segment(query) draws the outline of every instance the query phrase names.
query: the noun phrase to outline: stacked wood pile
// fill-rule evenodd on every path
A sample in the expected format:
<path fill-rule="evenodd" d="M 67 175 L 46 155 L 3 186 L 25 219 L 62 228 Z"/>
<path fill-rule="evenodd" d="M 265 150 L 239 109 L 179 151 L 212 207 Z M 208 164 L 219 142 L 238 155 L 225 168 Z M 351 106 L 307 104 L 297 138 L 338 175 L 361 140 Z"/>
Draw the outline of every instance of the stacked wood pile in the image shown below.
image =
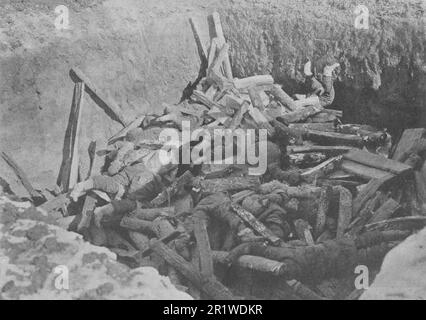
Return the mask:
<path fill-rule="evenodd" d="M 171 278 L 176 285 L 187 289 L 195 298 L 238 299 L 249 294 L 234 289 L 233 283 L 225 280 L 230 268 L 249 270 L 277 278 L 274 298 L 293 297 L 311 299 L 327 299 L 317 286 L 323 279 L 353 273 L 356 265 L 379 266 L 387 251 L 426 223 L 426 148 L 425 129 L 407 129 L 391 151 L 385 148 L 389 140 L 388 134 L 366 125 L 341 124 L 342 112 L 315 105 L 300 107 L 268 74 L 239 79 L 233 77 L 228 53 L 229 47 L 223 36 L 219 15 L 215 12 L 213 19 L 216 33 L 208 51 L 201 41 L 197 25 L 191 20 L 203 67 L 201 79 L 188 98 L 176 106 L 164 105 L 164 113 L 143 115 L 127 121 L 120 107 L 90 81 L 81 70 L 74 68 L 71 73 L 75 89 L 68 131 L 69 145 L 64 146 L 64 160 L 57 190 L 54 195 L 34 190 L 22 171 L 9 155 L 3 154 L 4 159 L 12 166 L 35 202 L 51 214 L 71 215 L 71 229 L 83 234 L 87 240 L 111 248 L 123 262 L 132 266 L 152 265 Z M 181 131 L 182 120 L 189 120 L 192 128 L 217 129 L 267 129 L 268 151 L 278 150 L 278 159 L 268 163 L 268 169 L 263 176 L 248 176 L 247 165 L 215 165 L 201 164 L 180 165 L 174 173 L 167 172 L 169 181 L 147 201 L 138 201 L 136 208 L 121 213 L 105 226 L 96 219 L 96 209 L 110 203 L 114 197 L 133 200 L 127 185 L 122 191 L 90 190 L 76 203 L 71 201 L 70 195 L 77 182 L 96 175 L 110 176 L 138 163 L 144 163 L 164 145 L 153 129 L 171 127 Z M 78 148 L 79 125 L 85 92 L 122 125 L 123 129 L 105 142 L 105 148 L 90 144 L 91 166 L 86 178 L 79 171 Z M 129 139 L 129 133 L 139 133 L 137 138 Z M 109 166 L 103 165 L 107 152 Z M 161 170 L 154 173 L 157 178 Z"/>

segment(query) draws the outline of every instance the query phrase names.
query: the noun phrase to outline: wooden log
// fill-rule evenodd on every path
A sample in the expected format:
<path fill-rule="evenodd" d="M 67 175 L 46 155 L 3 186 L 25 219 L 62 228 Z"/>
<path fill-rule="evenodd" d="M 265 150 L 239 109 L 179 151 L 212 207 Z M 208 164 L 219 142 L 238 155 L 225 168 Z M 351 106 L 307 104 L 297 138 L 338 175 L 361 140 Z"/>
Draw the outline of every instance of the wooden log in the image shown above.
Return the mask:
<path fill-rule="evenodd" d="M 325 176 L 336 169 L 340 164 L 342 159 L 342 156 L 338 156 L 329 159 L 318 165 L 302 173 L 301 176 L 304 180 L 310 183 L 319 178 L 321 178 Z"/>
<path fill-rule="evenodd" d="M 40 192 L 36 191 L 30 182 L 27 176 L 20 166 L 16 163 L 12 157 L 5 152 L 2 152 L 1 154 L 6 163 L 9 165 L 19 179 L 22 184 L 29 194 L 33 199 L 39 199 L 43 198 L 43 196 Z"/>
<path fill-rule="evenodd" d="M 373 179 L 369 181 L 359 193 L 356 197 L 353 202 L 353 217 L 356 217 L 361 209 L 366 203 L 369 199 L 373 197 L 379 189 L 388 185 L 393 179 L 395 175 L 388 173 L 384 177 L 377 179 Z"/>
<path fill-rule="evenodd" d="M 214 276 L 213 261 L 212 255 L 209 238 L 207 233 L 206 218 L 207 218 L 203 212 L 198 211 L 193 220 L 194 222 L 194 233 L 196 241 L 199 256 L 200 270 L 201 275 L 205 278 L 210 278 Z"/>
<path fill-rule="evenodd" d="M 275 82 L 274 81 L 271 75 L 255 75 L 257 76 L 246 77 L 248 78 L 237 79 L 239 78 L 234 79 L 234 84 L 236 88 L 237 89 L 241 91 L 242 91 L 250 87 L 257 86 L 266 86 L 271 85 Z"/>
<path fill-rule="evenodd" d="M 380 221 L 387 220 L 392 217 L 392 216 L 400 207 L 399 203 L 390 197 L 389 199 L 374 212 L 372 217 L 369 222 L 369 224 L 378 222 Z"/>
<path fill-rule="evenodd" d="M 212 299 L 217 300 L 235 300 L 236 298 L 229 290 L 214 278 L 204 279 L 202 275 L 188 262 L 179 255 L 173 250 L 161 242 L 158 241 L 151 244 L 152 250 L 160 256 L 166 261 L 187 279 Z"/>
<path fill-rule="evenodd" d="M 264 106 L 259 90 L 255 87 L 252 87 L 248 88 L 248 91 L 251 102 L 254 108 L 256 108 L 261 111 L 264 111 L 265 106 Z"/>
<path fill-rule="evenodd" d="M 139 208 L 134 211 L 129 215 L 130 217 L 139 219 L 143 220 L 152 221 L 159 217 L 159 216 L 172 217 L 174 214 L 175 207 L 160 207 L 158 208 Z"/>
<path fill-rule="evenodd" d="M 248 110 L 249 104 L 247 101 L 244 101 L 241 106 L 235 114 L 232 119 L 228 127 L 229 129 L 233 130 L 237 129 L 240 125 L 243 118 L 245 114 Z"/>
<path fill-rule="evenodd" d="M 331 188 L 323 188 L 320 193 L 319 199 L 318 202 L 318 210 L 316 216 L 314 229 L 315 233 L 315 236 L 318 238 L 324 231 L 330 205 L 330 196 Z"/>
<path fill-rule="evenodd" d="M 290 163 L 302 169 L 303 168 L 311 167 L 319 164 L 327 159 L 327 156 L 323 153 L 315 152 L 311 152 L 313 153 L 294 153 L 289 155 L 289 157 Z"/>
<path fill-rule="evenodd" d="M 249 189 L 256 190 L 260 185 L 260 181 L 258 177 L 250 176 L 245 177 L 231 177 L 224 179 L 225 178 L 211 179 L 205 179 L 199 181 L 198 185 L 201 189 L 203 193 L 233 192 Z"/>
<path fill-rule="evenodd" d="M 235 265 L 241 268 L 263 273 L 269 274 L 275 276 L 282 276 L 285 272 L 285 264 L 277 261 L 272 260 L 262 257 L 250 255 L 243 255 L 238 257 L 235 263 Z M 214 262 L 227 265 L 228 261 L 227 257 L 229 252 L 221 251 L 212 251 L 212 254 Z"/>
<path fill-rule="evenodd" d="M 352 149 L 352 147 L 344 146 L 324 146 L 312 145 L 310 146 L 290 146 L 287 148 L 287 152 L 290 153 L 304 153 L 319 152 L 334 155 L 344 154 Z"/>
<path fill-rule="evenodd" d="M 216 53 L 218 44 L 218 39 L 215 37 L 211 39 L 211 43 L 209 51 L 208 60 L 208 68 L 210 68 L 216 56 Z"/>
<path fill-rule="evenodd" d="M 294 100 L 278 85 L 273 85 L 270 92 L 274 98 L 278 100 L 282 105 L 291 111 L 296 111 L 297 107 L 294 102 Z"/>
<path fill-rule="evenodd" d="M 221 105 L 216 102 L 213 101 L 206 96 L 203 92 L 196 90 L 194 90 L 192 95 L 191 98 L 197 102 L 201 103 L 208 107 L 211 110 L 214 106 L 215 107 L 222 111 L 227 115 L 232 116 L 234 112 L 234 111 Z"/>
<path fill-rule="evenodd" d="M 220 16 L 218 12 L 213 12 L 212 16 L 214 25 L 219 48 L 222 48 L 226 43 L 223 32 L 222 25 L 220 20 Z M 224 60 L 223 63 L 224 73 L 227 78 L 231 80 L 233 79 L 231 63 L 230 62 L 229 55 L 227 55 Z"/>
<path fill-rule="evenodd" d="M 426 138 L 426 128 L 415 128 L 413 129 L 405 129 L 402 135 L 392 156 L 392 159 L 398 161 L 402 161 L 406 160 L 404 158 L 409 151 L 414 148 L 421 140 Z"/>
<path fill-rule="evenodd" d="M 90 224 L 92 220 L 93 214 L 96 207 L 96 203 L 97 201 L 96 197 L 90 194 L 88 194 L 85 199 L 83 207 L 81 213 L 81 219 L 77 227 L 77 231 L 80 233 L 88 231 Z"/>
<path fill-rule="evenodd" d="M 335 146 L 343 145 L 348 146 L 363 147 L 363 142 L 362 138 L 356 135 L 352 135 L 344 134 L 333 132 L 325 132 L 313 130 L 306 130 L 305 138 L 314 142 L 318 143 L 322 145 L 337 145 Z"/>
<path fill-rule="evenodd" d="M 389 174 L 394 175 L 391 173 L 378 169 L 374 168 L 355 162 L 347 160 L 343 160 L 342 163 L 341 168 L 345 171 L 360 177 L 368 180 L 373 179 L 378 179 L 386 177 Z"/>
<path fill-rule="evenodd" d="M 177 230 L 173 231 L 169 234 L 162 237 L 157 240 L 159 242 L 166 244 L 178 238 L 181 234 L 182 233 Z M 152 254 L 153 252 L 152 248 L 149 247 L 147 248 L 144 247 L 144 249 L 140 254 L 141 257 L 143 258 L 148 256 Z M 142 242 L 138 241 L 139 244 L 142 244 L 140 243 Z M 149 239 L 148 241 L 148 247 L 149 245 Z M 137 248 L 141 250 L 143 249 L 139 248 Z"/>
<path fill-rule="evenodd" d="M 94 101 L 97 104 L 102 108 L 110 115 L 124 126 L 128 124 L 124 116 L 121 108 L 114 100 L 97 88 L 85 74 L 78 68 L 74 66 L 70 71 L 71 78 L 76 82 L 82 82 L 85 84 L 84 88 Z"/>
<path fill-rule="evenodd" d="M 298 110 L 287 113 L 284 114 L 280 116 L 285 122 L 289 123 L 300 122 L 305 120 L 311 116 L 316 114 L 322 111 L 324 109 L 320 106 L 307 106 L 307 107 L 299 109 Z"/>
<path fill-rule="evenodd" d="M 120 222 L 120 226 L 123 228 L 135 231 L 139 231 L 148 234 L 153 235 L 155 234 L 154 225 L 152 221 L 149 221 L 136 218 L 129 216 L 124 216 Z"/>
<path fill-rule="evenodd" d="M 385 158 L 385 157 L 375 154 L 369 152 L 364 150 L 353 149 L 344 155 L 344 159 L 359 163 L 364 165 L 382 170 L 387 171 L 396 175 L 405 173 L 413 169 L 409 166 L 400 162 Z"/>
<path fill-rule="evenodd" d="M 301 131 L 302 132 L 306 131 L 306 129 L 311 130 L 327 132 L 335 132 L 335 128 L 334 123 L 292 123 L 294 124 L 289 124 L 289 128 L 290 128 Z"/>
<path fill-rule="evenodd" d="M 82 81 L 75 84 L 74 92 L 73 105 L 70 109 L 75 111 L 75 124 L 74 122 L 75 129 L 72 133 L 71 142 L 71 149 L 72 151 L 70 157 L 70 170 L 69 174 L 68 187 L 65 191 L 72 189 L 78 181 L 79 155 L 79 140 L 80 132 L 81 116 L 83 111 L 84 99 L 84 95 L 85 85 Z"/>
<path fill-rule="evenodd" d="M 257 233 L 263 237 L 267 240 L 272 244 L 277 245 L 281 243 L 281 239 L 276 236 L 265 226 L 260 222 L 248 211 L 239 205 L 235 203 L 232 203 L 231 207 L 238 216 L 252 228 Z"/>
<path fill-rule="evenodd" d="M 352 196 L 351 192 L 347 189 L 343 187 L 337 186 L 332 189 L 339 192 L 339 200 L 338 219 L 337 224 L 336 239 L 338 240 L 343 238 L 346 231 L 351 221 L 352 217 Z"/>

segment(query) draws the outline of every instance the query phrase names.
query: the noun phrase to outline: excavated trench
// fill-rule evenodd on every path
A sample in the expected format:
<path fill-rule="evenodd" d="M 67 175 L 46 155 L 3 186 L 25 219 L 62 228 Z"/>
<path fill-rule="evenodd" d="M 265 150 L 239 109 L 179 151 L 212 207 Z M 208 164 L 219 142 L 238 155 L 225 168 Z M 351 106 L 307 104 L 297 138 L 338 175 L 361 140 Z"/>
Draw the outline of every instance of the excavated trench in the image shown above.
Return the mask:
<path fill-rule="evenodd" d="M 62 150 L 72 97 L 73 84 L 69 76 L 70 67 L 77 65 L 88 75 L 97 86 L 108 92 L 129 117 L 138 113 L 159 111 L 162 102 L 177 103 L 188 91 L 199 76 L 200 60 L 188 19 L 192 17 L 198 22 L 205 39 L 209 39 L 208 15 L 216 9 L 221 15 L 225 36 L 230 44 L 230 56 L 234 77 L 244 77 L 259 74 L 271 74 L 289 95 L 301 91 L 302 65 L 308 56 L 319 70 L 327 56 L 332 56 L 341 63 L 341 72 L 335 84 L 336 96 L 332 108 L 343 110 L 343 121 L 349 123 L 364 123 L 387 129 L 396 137 L 403 129 L 411 127 L 424 127 L 426 123 L 426 66 L 424 8 L 422 1 L 372 0 L 362 2 L 369 8 L 369 29 L 361 30 L 354 27 L 354 3 L 343 0 L 301 1 L 239 0 L 229 1 L 181 1 L 95 0 L 63 1 L 70 11 L 70 29 L 58 30 L 54 28 L 55 7 L 49 0 L 3 1 L 0 10 L 1 28 L 0 39 L 0 108 L 1 112 L 0 149 L 9 152 L 22 167 L 37 188 L 52 187 L 56 180 L 62 160 Z M 88 162 L 87 147 L 92 140 L 105 140 L 120 129 L 120 125 L 111 119 L 91 101 L 87 99 L 82 119 L 80 148 L 83 171 Z M 230 277 L 241 278 L 236 282 L 239 290 L 250 296 L 270 298 L 273 279 L 250 273 L 234 272 Z M 16 194 L 27 196 L 10 169 L 2 163 L 0 167 L 0 176 L 7 180 Z M 346 278 L 334 284 L 345 287 L 344 282 L 353 283 L 353 279 Z M 344 296 L 349 292 L 344 288 L 339 291 Z"/>

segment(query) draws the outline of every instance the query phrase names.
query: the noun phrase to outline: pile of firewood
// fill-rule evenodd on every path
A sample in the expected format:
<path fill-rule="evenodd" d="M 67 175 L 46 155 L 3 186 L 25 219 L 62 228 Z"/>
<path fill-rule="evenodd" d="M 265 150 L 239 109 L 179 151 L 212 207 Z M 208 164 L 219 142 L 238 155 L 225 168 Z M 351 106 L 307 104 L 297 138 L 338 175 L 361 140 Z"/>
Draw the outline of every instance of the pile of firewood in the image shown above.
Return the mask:
<path fill-rule="evenodd" d="M 407 129 L 397 143 L 389 150 L 389 134 L 366 125 L 341 124 L 342 112 L 315 105 L 301 107 L 268 75 L 258 75 L 241 79 L 233 78 L 228 52 L 229 47 L 224 38 L 217 13 L 212 15 L 216 33 L 208 52 L 202 44 L 196 23 L 190 20 L 205 70 L 189 97 L 178 105 L 165 105 L 163 114 L 142 115 L 128 122 L 119 106 L 93 84 L 83 72 L 75 68 L 71 72 L 75 85 L 65 157 L 61 171 L 60 191 L 53 196 L 34 190 L 25 175 L 8 155 L 3 154 L 4 159 L 14 168 L 36 204 L 51 214 L 73 215 L 70 228 L 96 244 L 107 246 L 125 263 L 132 266 L 151 265 L 170 277 L 177 286 L 186 287 L 194 297 L 218 299 L 235 299 L 249 294 L 233 290 L 233 282 L 225 281 L 227 269 L 249 270 L 276 278 L 277 287 L 270 288 L 298 298 L 317 299 L 326 298 L 316 286 L 321 280 L 353 272 L 356 265 L 379 266 L 386 252 L 413 232 L 422 228 L 426 222 L 425 202 L 426 198 L 425 129 Z M 181 131 L 182 120 L 189 120 L 193 128 L 218 129 L 267 129 L 268 154 L 277 151 L 278 157 L 268 164 L 267 172 L 261 176 L 248 176 L 248 165 L 235 164 L 221 165 L 197 164 L 179 165 L 163 188 L 128 211 L 120 213 L 106 225 L 96 223 L 96 208 L 114 201 L 114 197 L 133 200 L 130 185 L 122 184 L 123 192 L 108 190 L 90 190 L 77 203 L 70 201 L 70 194 L 77 182 L 85 179 L 79 171 L 78 138 L 81 103 L 85 90 L 98 105 L 123 125 L 123 129 L 107 141 L 103 151 L 91 143 L 89 151 L 92 157 L 88 178 L 95 175 L 112 176 L 140 162 L 148 167 L 147 160 L 163 146 L 156 129 L 171 127 Z M 135 132 L 140 135 L 129 140 L 129 134 Z M 152 174 L 157 180 L 161 170 Z M 153 179 L 148 178 L 143 182 L 152 183 Z"/>

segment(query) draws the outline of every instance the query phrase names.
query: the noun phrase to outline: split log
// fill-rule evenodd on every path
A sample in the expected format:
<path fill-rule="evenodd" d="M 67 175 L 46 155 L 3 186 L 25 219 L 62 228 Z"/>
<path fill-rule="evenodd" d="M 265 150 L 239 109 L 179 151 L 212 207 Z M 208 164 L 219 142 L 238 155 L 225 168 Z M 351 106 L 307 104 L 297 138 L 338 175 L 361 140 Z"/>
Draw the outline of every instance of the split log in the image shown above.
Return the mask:
<path fill-rule="evenodd" d="M 217 48 L 218 44 L 217 45 L 218 41 L 217 37 L 215 37 L 211 39 L 211 43 L 209 51 L 208 59 L 208 63 L 207 67 L 210 68 L 216 55 Z"/>
<path fill-rule="evenodd" d="M 299 109 L 298 110 L 283 114 L 278 118 L 282 118 L 286 123 L 300 122 L 305 120 L 309 117 L 318 113 L 322 111 L 324 109 L 320 106 L 307 106 L 307 107 Z"/>
<path fill-rule="evenodd" d="M 228 108 L 221 105 L 208 98 L 203 92 L 196 90 L 194 90 L 192 95 L 191 98 L 192 99 L 197 102 L 201 103 L 208 107 L 210 110 L 214 107 L 218 108 L 220 110 L 229 116 L 232 116 L 234 112 Z"/>
<path fill-rule="evenodd" d="M 319 237 L 323 232 L 325 228 L 327 218 L 330 204 L 330 194 L 332 189 L 330 188 L 323 188 L 321 191 L 318 202 L 318 210 L 316 216 L 315 227 L 314 229 L 316 237 Z"/>
<path fill-rule="evenodd" d="M 275 130 L 273 126 L 271 125 L 267 119 L 258 108 L 254 108 L 253 106 L 249 105 L 248 108 L 248 112 L 251 117 L 255 122 L 256 124 L 258 129 L 266 129 L 269 137 L 273 137 L 275 134 Z"/>
<path fill-rule="evenodd" d="M 219 48 L 221 48 L 226 44 L 224 36 L 221 22 L 219 13 L 217 12 L 213 12 L 212 16 L 216 35 L 217 39 L 217 44 Z M 224 72 L 225 76 L 229 79 L 232 80 L 233 78 L 231 65 L 230 60 L 228 55 L 224 60 L 223 64 Z"/>
<path fill-rule="evenodd" d="M 174 251 L 161 242 L 158 241 L 151 244 L 152 250 L 160 256 L 166 261 L 187 279 L 212 299 L 217 300 L 235 300 L 236 298 L 227 288 L 214 278 L 204 279 L 202 275 L 196 270 L 195 270 L 193 266 Z"/>
<path fill-rule="evenodd" d="M 271 244 L 278 245 L 281 243 L 281 239 L 276 236 L 265 226 L 261 223 L 248 211 L 239 205 L 235 203 L 232 203 L 231 207 L 236 214 L 245 222 L 252 227 L 254 231 L 263 237 L 271 243 Z"/>
<path fill-rule="evenodd" d="M 392 216 L 400 207 L 399 203 L 390 197 L 387 201 L 374 212 L 372 217 L 369 223 L 375 223 L 381 221 L 386 220 L 392 217 Z"/>
<path fill-rule="evenodd" d="M 401 162 L 405 160 L 404 157 L 422 140 L 426 138 L 426 128 L 417 128 L 413 129 L 405 129 L 401 137 L 393 154 L 392 159 L 396 160 Z"/>
<path fill-rule="evenodd" d="M 290 146 L 287 148 L 287 152 L 292 153 L 303 153 L 320 152 L 325 153 L 331 155 L 336 155 L 345 153 L 351 150 L 352 148 L 353 147 L 343 146 L 321 146 L 314 145 L 310 146 Z"/>
<path fill-rule="evenodd" d="M 385 158 L 385 157 L 362 150 L 354 149 L 344 155 L 344 159 L 359 163 L 364 165 L 382 170 L 387 171 L 396 175 L 405 173 L 413 169 L 409 166 L 400 162 Z"/>
<path fill-rule="evenodd" d="M 241 91 L 250 87 L 257 86 L 273 85 L 274 81 L 271 75 L 255 75 L 257 76 L 246 77 L 248 78 L 237 79 L 239 78 L 234 79 L 234 84 L 236 88 L 237 89 Z"/>
<path fill-rule="evenodd" d="M 179 177 L 168 187 L 163 191 L 155 198 L 151 201 L 151 205 L 158 207 L 164 204 L 170 199 L 171 199 L 180 191 L 186 186 L 187 186 L 193 183 L 194 177 L 191 172 L 188 170 Z"/>
<path fill-rule="evenodd" d="M 305 138 L 319 144 L 324 145 L 333 145 L 337 146 L 341 145 L 359 147 L 363 147 L 363 142 L 362 138 L 356 135 L 352 135 L 344 134 L 333 132 L 325 132 L 313 130 L 306 130 Z"/>
<path fill-rule="evenodd" d="M 39 200 L 43 198 L 43 195 L 39 192 L 34 189 L 27 176 L 20 166 L 14 161 L 12 157 L 5 152 L 1 152 L 3 153 L 1 154 L 3 158 L 6 162 L 12 169 L 20 181 L 31 197 L 31 198 L 35 199 L 39 199 Z"/>
<path fill-rule="evenodd" d="M 81 213 L 81 219 L 77 227 L 77 232 L 82 233 L 88 231 L 90 224 L 92 220 L 93 214 L 96 207 L 96 203 L 97 201 L 96 197 L 95 197 L 90 194 L 88 194 L 85 199 L 83 207 Z"/>
<path fill-rule="evenodd" d="M 244 101 L 233 117 L 231 122 L 230 123 L 228 128 L 232 130 L 233 130 L 237 129 L 240 125 L 243 118 L 249 107 L 249 103 L 245 101 Z"/>
<path fill-rule="evenodd" d="M 248 93 L 253 107 L 258 109 L 261 111 L 263 111 L 265 107 L 263 104 L 263 102 L 259 92 L 257 88 L 256 90 L 256 87 L 249 87 L 248 89 Z"/>
<path fill-rule="evenodd" d="M 289 124 L 289 128 L 291 128 L 303 132 L 307 130 L 311 130 L 327 132 L 335 132 L 335 128 L 334 123 L 292 123 L 294 124 Z"/>
<path fill-rule="evenodd" d="M 206 218 L 207 218 L 204 212 L 198 211 L 193 220 L 194 222 L 194 233 L 196 241 L 197 250 L 199 255 L 200 271 L 201 275 L 205 278 L 210 278 L 214 276 L 213 261 L 212 255 L 208 233 L 207 234 Z"/>
<path fill-rule="evenodd" d="M 70 71 L 71 78 L 76 82 L 84 82 L 84 88 L 94 101 L 97 104 L 102 108 L 110 115 L 124 126 L 128 124 L 123 114 L 122 110 L 115 101 L 98 89 L 82 71 L 76 67 L 73 67 Z"/>
<path fill-rule="evenodd" d="M 336 169 L 339 164 L 341 163 L 342 157 L 343 156 L 338 156 L 329 159 L 318 165 L 302 173 L 301 176 L 304 180 L 310 183 L 319 178 L 321 178 L 325 176 Z"/>
<path fill-rule="evenodd" d="M 65 191 L 72 189 L 78 181 L 79 155 L 79 140 L 80 132 L 81 116 L 83 111 L 84 99 L 84 95 L 85 85 L 82 81 L 75 84 L 72 110 L 73 110 L 75 117 L 73 120 L 75 121 L 73 125 L 76 129 L 72 131 L 71 142 L 70 169 L 67 189 Z"/>
<path fill-rule="evenodd" d="M 160 216 L 172 217 L 174 214 L 174 207 L 162 207 L 158 208 L 139 208 L 132 212 L 129 216 L 132 217 L 143 220 L 152 221 L 159 217 Z"/>
<path fill-rule="evenodd" d="M 278 85 L 273 85 L 270 92 L 274 98 L 278 100 L 283 106 L 287 108 L 291 111 L 296 111 L 297 107 L 295 104 L 293 99 Z"/>
<path fill-rule="evenodd" d="M 243 103 L 249 103 L 249 101 L 240 98 L 232 94 L 226 94 L 217 102 L 220 103 L 222 105 L 234 110 L 240 110 L 241 106 L 242 108 Z"/>
<path fill-rule="evenodd" d="M 424 228 L 426 225 L 426 216 L 408 216 L 406 217 L 402 217 L 390 219 L 369 224 L 365 225 L 366 230 L 370 231 L 375 230 L 383 230 L 387 229 L 394 230 L 413 230 L 411 229 L 418 230 Z"/>
<path fill-rule="evenodd" d="M 390 173 L 390 175 L 395 176 L 394 174 L 378 169 L 374 168 L 355 162 L 347 160 L 343 160 L 341 166 L 341 168 L 345 171 L 360 177 L 364 179 L 370 180 L 371 179 L 381 179 L 387 177 Z"/>
<path fill-rule="evenodd" d="M 130 216 L 126 216 L 121 219 L 120 224 L 121 227 L 127 229 L 140 232 L 151 235 L 151 236 L 156 234 L 154 229 L 154 225 L 152 221 L 149 221 L 136 218 Z"/>
<path fill-rule="evenodd" d="M 235 265 L 241 268 L 259 272 L 269 274 L 275 276 L 281 276 L 285 274 L 285 264 L 277 261 L 272 260 L 262 257 L 250 255 L 241 255 L 236 260 Z M 214 262 L 226 265 L 229 263 L 227 258 L 229 253 L 224 251 L 212 251 L 212 254 Z"/>
<path fill-rule="evenodd" d="M 207 179 L 199 180 L 198 186 L 200 187 L 203 193 L 233 192 L 249 189 L 253 189 L 253 190 L 257 189 L 260 185 L 260 181 L 258 177 L 249 176 L 245 177 L 231 177 L 224 179 L 225 178 L 211 179 Z"/>
<path fill-rule="evenodd" d="M 108 139 L 108 145 L 112 144 L 118 140 L 125 137 L 129 131 L 139 127 L 142 123 L 146 116 L 145 115 L 141 115 L 131 122 L 129 124 L 114 135 Z"/>
<path fill-rule="evenodd" d="M 339 192 L 339 206 L 337 226 L 336 237 L 337 240 L 343 238 L 344 234 L 350 223 L 352 218 L 352 196 L 351 192 L 347 189 L 339 186 L 332 189 Z"/>

